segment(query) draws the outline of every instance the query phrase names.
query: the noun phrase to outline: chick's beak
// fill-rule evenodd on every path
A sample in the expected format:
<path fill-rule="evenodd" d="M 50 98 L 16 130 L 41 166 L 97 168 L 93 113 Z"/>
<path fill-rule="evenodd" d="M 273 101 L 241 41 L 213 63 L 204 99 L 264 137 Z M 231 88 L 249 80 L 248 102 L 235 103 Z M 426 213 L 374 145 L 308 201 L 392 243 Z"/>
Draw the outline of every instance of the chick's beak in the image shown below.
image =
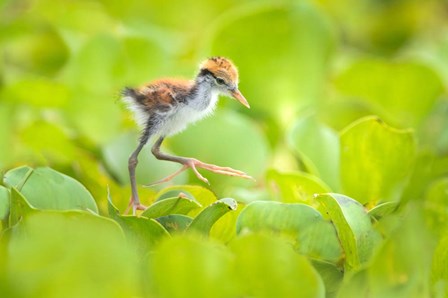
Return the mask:
<path fill-rule="evenodd" d="M 250 109 L 250 106 L 247 100 L 246 99 L 238 89 L 233 89 L 235 90 L 231 91 L 231 96 L 237 100 L 246 107 Z"/>

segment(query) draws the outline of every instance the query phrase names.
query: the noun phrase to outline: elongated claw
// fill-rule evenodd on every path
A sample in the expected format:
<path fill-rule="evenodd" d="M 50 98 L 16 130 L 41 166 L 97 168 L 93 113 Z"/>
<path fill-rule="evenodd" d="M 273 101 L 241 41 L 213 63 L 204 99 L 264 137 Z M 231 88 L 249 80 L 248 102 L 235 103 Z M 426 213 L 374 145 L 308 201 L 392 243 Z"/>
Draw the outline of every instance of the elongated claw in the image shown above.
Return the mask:
<path fill-rule="evenodd" d="M 207 184 L 210 185 L 209 181 L 199 173 L 195 166 L 196 164 L 195 160 L 190 160 L 193 161 L 189 163 L 189 165 L 192 169 L 197 177 L 197 178 L 201 180 Z"/>

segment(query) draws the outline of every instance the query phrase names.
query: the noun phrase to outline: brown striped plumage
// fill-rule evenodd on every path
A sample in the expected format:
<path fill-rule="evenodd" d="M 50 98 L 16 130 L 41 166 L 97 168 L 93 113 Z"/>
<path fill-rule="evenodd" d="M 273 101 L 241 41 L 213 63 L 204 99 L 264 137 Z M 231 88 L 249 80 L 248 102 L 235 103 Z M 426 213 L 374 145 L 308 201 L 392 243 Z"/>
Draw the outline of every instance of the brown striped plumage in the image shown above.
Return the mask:
<path fill-rule="evenodd" d="M 145 104 L 149 106 L 153 106 L 159 104 L 165 104 L 163 105 L 174 104 L 175 98 L 179 99 L 186 96 L 193 85 L 193 81 L 178 79 L 168 79 L 160 79 L 144 85 L 139 88 L 138 92 L 145 97 Z"/>

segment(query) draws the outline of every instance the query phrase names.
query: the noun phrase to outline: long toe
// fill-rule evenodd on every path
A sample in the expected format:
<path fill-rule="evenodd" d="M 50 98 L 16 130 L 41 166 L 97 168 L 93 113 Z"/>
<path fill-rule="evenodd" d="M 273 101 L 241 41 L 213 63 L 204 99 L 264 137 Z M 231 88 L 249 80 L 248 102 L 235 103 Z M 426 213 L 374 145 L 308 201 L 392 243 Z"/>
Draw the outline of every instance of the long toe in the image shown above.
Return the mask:
<path fill-rule="evenodd" d="M 207 178 L 203 177 L 199 172 L 196 167 L 197 163 L 203 163 L 195 159 L 190 159 L 186 164 L 187 166 L 191 168 L 197 177 L 197 178 L 201 180 L 207 184 L 210 185 L 210 184 Z"/>
<path fill-rule="evenodd" d="M 194 163 L 196 167 L 204 168 L 205 169 L 218 174 L 230 176 L 238 177 L 246 179 L 250 179 L 255 181 L 255 179 L 249 175 L 242 171 L 238 170 L 228 167 L 223 167 L 211 164 L 204 163 L 194 159 Z"/>
<path fill-rule="evenodd" d="M 248 175 L 247 174 L 243 172 L 239 173 L 231 172 L 232 171 L 218 170 L 210 170 L 213 172 L 218 174 L 230 176 L 243 178 L 246 179 L 255 180 L 252 176 Z"/>
<path fill-rule="evenodd" d="M 162 179 L 152 183 L 144 185 L 144 187 L 148 187 L 164 183 L 171 181 L 171 180 L 184 171 L 190 166 L 187 165 L 183 165 L 181 169 L 180 169 L 174 173 Z"/>

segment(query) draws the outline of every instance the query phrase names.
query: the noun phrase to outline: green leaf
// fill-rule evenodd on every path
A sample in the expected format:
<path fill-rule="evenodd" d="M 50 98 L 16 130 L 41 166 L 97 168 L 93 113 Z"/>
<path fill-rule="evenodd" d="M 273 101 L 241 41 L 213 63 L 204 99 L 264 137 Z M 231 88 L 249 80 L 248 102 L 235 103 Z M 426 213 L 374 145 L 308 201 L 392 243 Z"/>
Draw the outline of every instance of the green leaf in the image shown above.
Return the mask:
<path fill-rule="evenodd" d="M 66 85 L 47 79 L 23 79 L 11 85 L 8 85 L 3 92 L 6 92 L 6 97 L 8 101 L 41 107 L 51 107 L 56 108 L 65 106 L 69 99 L 69 91 Z M 30 90 L 32 90 L 32 94 L 30 94 Z"/>
<path fill-rule="evenodd" d="M 192 194 L 187 191 L 183 190 L 181 192 L 178 188 L 178 186 L 174 186 L 174 188 L 169 187 L 164 189 L 156 195 L 156 201 L 159 201 L 172 198 L 174 197 L 181 198 L 185 198 L 191 200 L 196 200 Z M 191 187 L 189 186 L 187 185 L 187 187 Z"/>
<path fill-rule="evenodd" d="M 217 201 L 203 210 L 203 211 L 196 216 L 188 228 L 190 230 L 198 231 L 203 234 L 208 236 L 212 227 L 216 221 L 229 211 L 237 209 L 237 203 L 234 199 L 228 198 L 224 198 Z"/>
<path fill-rule="evenodd" d="M 196 208 L 200 208 L 201 206 L 199 203 L 186 197 L 175 197 L 173 198 L 167 198 L 156 202 L 149 206 L 141 215 L 148 218 L 156 218 L 172 214 L 188 214 L 192 210 Z"/>
<path fill-rule="evenodd" d="M 432 261 L 431 279 L 431 283 L 443 289 L 445 286 L 445 294 L 446 292 L 446 288 L 448 281 L 448 249 L 447 251 L 448 243 L 447 229 L 445 229 L 445 233 L 443 233 L 435 250 Z"/>
<path fill-rule="evenodd" d="M 237 227 L 237 233 L 244 233 L 246 230 L 251 231 L 269 230 L 289 232 L 297 232 L 304 228 L 322 220 L 322 215 L 313 208 L 304 204 L 286 204 L 277 202 L 265 201 L 256 201 L 247 205 L 238 218 Z"/>
<path fill-rule="evenodd" d="M 95 201 L 86 188 L 74 179 L 50 168 L 43 167 L 34 169 L 25 166 L 10 170 L 4 176 L 4 184 L 10 187 L 16 187 L 26 199 L 32 207 L 39 209 L 50 210 L 48 209 L 59 210 L 75 209 L 86 210 L 90 210 L 97 213 L 98 211 Z"/>
<path fill-rule="evenodd" d="M 144 28 L 153 35 L 156 34 L 166 38 L 170 37 L 169 40 L 177 45 L 179 38 L 183 39 L 188 37 L 195 36 L 207 29 L 207 25 L 211 25 L 215 19 L 219 17 L 222 12 L 231 8 L 235 4 L 234 0 L 224 0 L 212 3 L 206 0 L 200 0 L 189 2 L 188 6 L 182 8 L 183 0 L 173 0 L 168 3 L 163 1 L 135 1 L 124 4 L 120 1 L 116 0 L 110 1 L 101 0 L 100 2 L 111 15 L 128 25 L 139 25 L 148 26 L 148 24 L 152 24 L 161 29 L 157 30 L 149 30 L 149 28 Z M 189 22 L 184 18 L 180 16 L 185 14 L 189 16 Z M 177 36 L 174 31 L 182 33 L 181 37 Z M 180 49 L 171 49 L 171 51 L 180 51 Z M 156 12 L 164 12 L 163 16 Z M 178 38 L 173 41 L 174 36 Z M 184 46 L 193 46 L 186 44 Z"/>
<path fill-rule="evenodd" d="M 272 169 L 267 172 L 267 181 L 274 186 L 274 191 L 277 190 L 281 201 L 286 203 L 299 202 L 316 207 L 318 205 L 316 200 L 314 198 L 316 194 L 331 192 L 330 188 L 318 178 L 310 174 L 299 172 L 294 172 L 282 173 L 273 169 Z"/>
<path fill-rule="evenodd" d="M 145 254 L 159 242 L 163 238 L 169 236 L 168 231 L 157 221 L 151 218 L 120 215 L 118 209 L 113 204 L 109 194 L 108 205 L 109 216 L 121 226 L 127 238 L 138 248 L 140 253 Z"/>
<path fill-rule="evenodd" d="M 273 238 L 269 238 L 263 235 L 252 234 L 237 238 L 228 245 L 235 255 L 235 277 L 241 290 L 239 297 L 320 297 L 325 297 L 325 289 L 321 278 L 305 257 L 297 254 L 288 244 Z"/>
<path fill-rule="evenodd" d="M 4 98 L 0 93 L 0 100 L 2 103 L 0 106 L 0 152 L 3 152 L 0 155 L 0 169 L 3 173 L 4 169 L 15 160 L 15 153 L 11 144 L 13 144 L 12 140 L 15 136 L 14 130 L 15 124 L 14 122 L 15 108 L 12 103 L 8 104 L 3 102 Z M 1 62 L 0 67 L 1 69 Z M 0 78 L 1 81 L 1 75 Z"/>
<path fill-rule="evenodd" d="M 346 196 L 338 194 L 323 194 L 316 197 L 325 207 L 336 229 L 340 242 L 345 254 L 345 268 L 348 272 L 358 268 L 360 265 L 367 262 L 372 254 L 373 250 L 380 240 L 379 234 L 373 229 L 370 218 L 362 205 L 358 202 Z"/>
<path fill-rule="evenodd" d="M 398 207 L 398 203 L 396 202 L 384 202 L 386 203 L 382 203 L 369 210 L 368 214 L 372 217 L 379 219 L 388 215 L 395 211 Z"/>
<path fill-rule="evenodd" d="M 437 179 L 438 180 L 433 181 L 426 191 L 424 206 L 424 209 L 428 225 L 439 235 L 443 237 L 448 228 L 448 208 L 447 204 L 448 200 L 448 177 Z"/>
<path fill-rule="evenodd" d="M 240 88 L 251 105 L 251 114 L 256 113 L 260 115 L 272 117 L 280 123 L 285 125 L 289 124 L 299 110 L 314 103 L 320 96 L 323 86 L 329 59 L 333 53 L 334 45 L 333 33 L 324 16 L 311 4 L 303 1 L 299 4 L 291 2 L 256 2 L 234 10 L 222 17 L 221 21 L 211 31 L 209 51 L 203 55 L 217 54 L 231 57 L 241 70 Z M 276 74 L 269 77 L 269 83 L 266 83 L 266 74 Z"/>
<path fill-rule="evenodd" d="M 156 219 L 156 221 L 160 223 L 168 232 L 172 234 L 178 232 L 182 232 L 186 230 L 190 225 L 193 220 L 193 218 L 191 217 L 179 214 L 171 214 L 169 215 L 163 216 Z"/>
<path fill-rule="evenodd" d="M 76 42 L 76 38 L 71 34 L 82 34 L 84 37 L 82 41 L 87 37 L 110 30 L 115 23 L 114 20 L 109 17 L 103 9 L 92 9 L 92 4 L 90 3 L 82 2 L 70 3 L 68 7 L 66 3 L 61 2 L 55 3 L 51 1 L 43 0 L 33 6 L 33 12 L 40 18 L 45 19 L 47 23 L 57 24 L 58 31 L 62 32 L 63 36 L 68 39 L 72 51 L 78 50 L 79 42 Z M 89 20 L 89 22 L 85 22 L 85 20 Z"/>
<path fill-rule="evenodd" d="M 308 166 L 314 175 L 319 177 L 335 190 L 340 189 L 339 174 L 339 139 L 337 133 L 330 128 L 319 122 L 315 116 L 303 117 L 296 121 L 288 135 L 288 141 L 290 146 L 303 160 L 305 164 L 312 163 Z"/>
<path fill-rule="evenodd" d="M 344 275 L 344 271 L 332 264 L 315 260 L 312 260 L 312 264 L 313 266 L 319 274 L 323 281 L 325 285 L 326 297 L 335 297 L 335 295 L 338 291 L 343 280 Z"/>
<path fill-rule="evenodd" d="M 236 229 L 236 225 L 239 215 L 245 207 L 245 204 L 238 201 L 237 209 L 232 211 L 225 214 L 215 222 L 210 231 L 210 235 L 208 236 L 212 239 L 215 239 L 223 243 L 228 243 L 237 236 Z"/>
<path fill-rule="evenodd" d="M 60 125 L 55 125 L 57 124 L 41 121 L 37 121 L 32 123 L 31 123 L 21 131 L 21 140 L 26 147 L 33 159 L 40 161 L 41 160 L 64 164 L 70 164 L 80 156 L 79 149 L 75 146 L 73 141 L 67 134 Z"/>
<path fill-rule="evenodd" d="M 379 114 L 390 122 L 394 123 L 401 126 L 417 128 L 423 119 L 429 112 L 435 102 L 443 92 L 444 88 L 441 80 L 438 74 L 431 68 L 419 62 L 410 60 L 406 61 L 391 61 L 375 59 L 368 59 L 364 58 L 355 61 L 336 78 L 335 83 L 338 90 L 343 94 L 347 96 L 359 98 L 366 101 L 372 105 L 373 112 Z"/>
<path fill-rule="evenodd" d="M 8 42 L 3 45 L 4 55 L 8 56 L 7 65 L 14 66 L 17 73 L 17 69 L 28 74 L 37 74 L 41 76 L 54 76 L 63 67 L 69 58 L 69 51 L 59 31 L 49 23 L 47 26 L 41 26 L 29 25 L 25 22 L 21 21 L 19 30 L 13 30 L 12 34 L 8 36 Z"/>
<path fill-rule="evenodd" d="M 122 132 L 120 117 L 122 113 L 117 102 L 118 98 L 118 91 L 123 86 L 114 88 L 107 92 L 101 93 L 93 91 L 88 91 L 81 89 L 75 85 L 71 90 L 71 100 L 64 110 L 64 115 L 82 137 L 85 138 L 93 144 L 102 145 L 108 144 L 108 142 L 112 142 L 120 132 Z"/>
<path fill-rule="evenodd" d="M 173 58 L 168 55 L 168 54 L 155 40 L 151 39 L 151 36 L 143 35 L 145 36 L 124 36 L 122 41 L 123 51 L 126 58 L 127 73 L 126 80 L 131 86 L 137 83 L 146 81 L 151 77 L 155 77 L 167 72 L 168 61 Z M 152 53 L 149 56 L 148 53 Z"/>
<path fill-rule="evenodd" d="M 126 71 L 126 64 L 124 54 L 119 40 L 113 35 L 104 31 L 89 38 L 73 50 L 74 54 L 65 72 L 65 81 L 71 88 L 71 101 L 65 110 L 66 116 L 74 125 L 79 132 L 93 143 L 102 145 L 112 140 L 120 131 L 120 109 L 116 102 L 119 96 L 119 91 L 123 87 Z"/>
<path fill-rule="evenodd" d="M 352 298 L 359 297 L 368 297 L 370 294 L 369 288 L 366 286 L 369 280 L 368 277 L 368 273 L 367 269 L 360 269 L 362 270 L 356 271 L 344 280 L 338 292 L 336 298 L 354 297 Z"/>
<path fill-rule="evenodd" d="M 445 128 L 448 127 L 448 100 L 438 100 L 434 105 L 431 112 L 425 119 L 418 131 L 419 146 L 426 148 L 431 148 L 431 150 L 439 155 L 445 155 L 448 151 L 448 130 Z"/>
<path fill-rule="evenodd" d="M 276 234 L 283 235 L 292 240 L 296 249 L 301 253 L 316 259 L 325 260 L 331 262 L 336 263 L 342 258 L 342 251 L 334 228 L 330 222 L 324 220 L 319 212 L 312 207 L 302 204 L 286 204 L 277 202 L 265 201 L 259 201 L 251 203 L 243 210 L 238 218 L 236 226 L 237 233 L 270 231 Z"/>
<path fill-rule="evenodd" d="M 34 212 L 36 209 L 33 208 L 24 197 L 15 187 L 11 187 L 11 205 L 9 219 L 9 226 L 13 226 L 17 224 L 21 219 L 29 214 Z"/>
<path fill-rule="evenodd" d="M 448 158 L 444 158 L 440 156 L 436 156 L 432 150 L 424 149 L 426 150 L 418 150 L 410 177 L 404 190 L 402 196 L 400 203 L 404 204 L 410 201 L 419 201 L 425 196 L 428 187 L 432 182 L 434 180 L 446 174 L 448 170 Z"/>
<path fill-rule="evenodd" d="M 237 267 L 231 254 L 226 247 L 218 243 L 213 242 L 193 234 L 184 234 L 168 238 L 159 245 L 154 254 L 151 254 L 146 265 L 149 270 L 150 275 L 145 278 L 145 285 L 147 288 L 147 296 L 152 297 L 171 297 L 175 298 L 190 297 L 206 298 L 211 296 L 216 297 L 239 297 L 238 293 L 235 287 L 235 278 L 232 271 Z"/>
<path fill-rule="evenodd" d="M 181 196 L 185 195 L 189 198 L 195 200 L 203 207 L 199 209 L 194 209 L 189 212 L 191 216 L 195 216 L 201 212 L 205 208 L 214 203 L 217 199 L 216 195 L 210 190 L 204 187 L 195 185 L 175 185 L 177 186 L 172 186 L 162 189 L 156 196 L 156 201 L 162 200 L 168 197 Z"/>
<path fill-rule="evenodd" d="M 349 196 L 354 198 L 363 204 L 368 203 L 375 206 L 378 201 L 398 201 L 406 183 L 415 160 L 415 139 L 412 131 L 395 129 L 387 125 L 376 117 L 365 117 L 353 123 L 341 133 L 341 165 L 340 172 L 343 192 Z"/>
<path fill-rule="evenodd" d="M 108 33 L 103 33 L 94 36 L 87 40 L 77 52 L 74 58 L 75 63 L 71 65 L 70 74 L 73 85 L 84 90 L 92 91 L 100 94 L 105 92 L 109 92 L 119 87 L 123 79 L 124 71 L 125 67 L 121 45 L 116 37 Z"/>
<path fill-rule="evenodd" d="M 7 188 L 0 186 L 0 221 L 1 221 L 5 220 L 10 211 L 10 194 Z"/>
<path fill-rule="evenodd" d="M 11 229 L 7 247 L 8 251 L 8 258 L 6 273 L 10 281 L 11 290 L 19 297 L 31 297 L 38 294 L 47 297 L 58 297 L 67 296 L 67 292 L 74 296 L 85 297 L 92 295 L 96 297 L 112 297 L 139 296 L 139 279 L 136 268 L 139 264 L 131 246 L 126 244 L 126 240 L 120 227 L 112 220 L 83 211 L 37 211 L 26 216 L 16 226 Z M 60 268 L 71 268 L 62 273 Z M 44 270 L 31 270 L 31 268 L 44 268 Z M 20 284 L 13 282 L 20 280 Z"/>
<path fill-rule="evenodd" d="M 431 261 L 438 262 L 442 266 L 446 265 L 443 260 L 438 258 L 442 255 L 433 254 L 435 241 L 430 232 L 425 226 L 421 212 L 421 206 L 414 204 L 410 204 L 404 214 L 403 212 L 399 223 L 392 232 L 390 236 L 377 248 L 374 255 L 366 268 L 352 275 L 347 275 L 342 286 L 338 297 L 360 297 L 358 295 L 374 297 L 429 297 L 433 296 L 430 286 L 430 279 Z M 446 244 L 442 237 L 440 244 Z"/>

